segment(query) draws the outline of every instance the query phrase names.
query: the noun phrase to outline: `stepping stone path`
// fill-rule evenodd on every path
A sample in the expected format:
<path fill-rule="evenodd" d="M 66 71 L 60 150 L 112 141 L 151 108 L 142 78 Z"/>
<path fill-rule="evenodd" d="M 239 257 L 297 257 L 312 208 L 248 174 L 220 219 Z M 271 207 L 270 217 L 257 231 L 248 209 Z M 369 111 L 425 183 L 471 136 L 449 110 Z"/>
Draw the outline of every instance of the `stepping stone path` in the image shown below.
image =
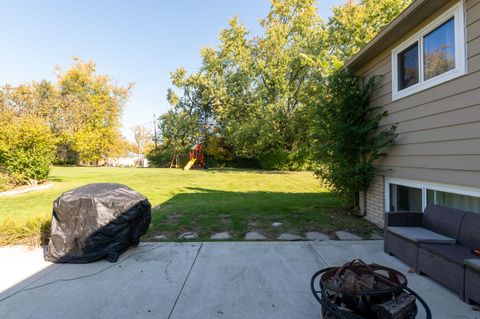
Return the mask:
<path fill-rule="evenodd" d="M 198 235 L 194 232 L 185 232 L 178 236 L 178 239 L 198 239 Z"/>
<path fill-rule="evenodd" d="M 153 239 L 159 240 L 163 240 L 167 239 L 167 236 L 165 235 L 158 235 L 153 237 L 155 238 Z"/>
<path fill-rule="evenodd" d="M 272 223 L 273 228 L 274 227 L 278 227 L 283 226 L 283 223 L 279 222 L 276 222 Z"/>
<path fill-rule="evenodd" d="M 325 234 L 318 232 L 312 231 L 314 232 L 309 232 L 305 233 L 305 238 L 310 241 L 322 241 L 329 240 L 329 236 Z"/>
<path fill-rule="evenodd" d="M 245 236 L 245 240 L 267 240 L 267 238 L 263 235 L 257 232 L 247 232 Z"/>
<path fill-rule="evenodd" d="M 289 233 L 281 233 L 277 238 L 277 240 L 290 241 L 299 241 L 304 240 L 303 238 L 297 235 L 296 235 Z"/>
<path fill-rule="evenodd" d="M 214 240 L 226 240 L 231 238 L 230 234 L 227 232 L 219 232 L 221 233 L 216 233 L 211 236 L 211 239 Z"/>
<path fill-rule="evenodd" d="M 362 238 L 354 234 L 344 231 L 339 231 L 335 232 L 336 237 L 340 240 L 362 240 Z"/>

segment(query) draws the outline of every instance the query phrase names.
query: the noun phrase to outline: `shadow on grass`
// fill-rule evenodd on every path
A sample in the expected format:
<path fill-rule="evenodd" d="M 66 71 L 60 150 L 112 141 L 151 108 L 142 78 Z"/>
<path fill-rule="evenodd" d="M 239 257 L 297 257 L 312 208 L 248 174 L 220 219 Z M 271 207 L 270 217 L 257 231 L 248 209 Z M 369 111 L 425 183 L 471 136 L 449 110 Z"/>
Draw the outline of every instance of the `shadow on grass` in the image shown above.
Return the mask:
<path fill-rule="evenodd" d="M 58 176 L 49 176 L 48 179 L 48 181 L 53 182 L 61 182 L 65 180 Z"/>
<path fill-rule="evenodd" d="M 263 174 L 270 175 L 283 175 L 291 173 L 292 172 L 286 171 L 270 170 L 266 170 L 251 168 L 210 168 L 206 171 L 211 172 L 234 173 L 242 172 L 249 173 Z"/>
<path fill-rule="evenodd" d="M 208 240 L 213 233 L 228 231 L 234 240 L 242 239 L 247 231 L 260 231 L 272 240 L 281 232 L 289 232 L 303 236 L 306 231 L 319 231 L 329 234 L 338 230 L 346 230 L 365 237 L 370 233 L 374 226 L 363 220 L 348 214 L 344 208 L 344 203 L 330 192 L 315 193 L 253 192 L 230 192 L 201 188 L 189 187 L 186 193 L 177 194 L 157 207 L 152 214 L 152 223 L 146 239 L 151 239 L 156 235 L 161 233 L 174 240 L 182 232 L 195 231 L 202 240 Z M 284 224 L 280 227 L 273 227 L 272 222 L 280 222 Z"/>

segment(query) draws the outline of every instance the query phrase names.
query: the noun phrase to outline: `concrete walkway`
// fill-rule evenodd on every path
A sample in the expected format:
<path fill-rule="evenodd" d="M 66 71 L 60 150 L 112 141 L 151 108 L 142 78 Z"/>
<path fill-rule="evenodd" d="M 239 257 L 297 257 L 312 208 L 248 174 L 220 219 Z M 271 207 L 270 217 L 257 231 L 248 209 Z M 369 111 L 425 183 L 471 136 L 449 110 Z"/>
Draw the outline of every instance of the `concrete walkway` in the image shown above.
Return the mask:
<path fill-rule="evenodd" d="M 42 250 L 17 247 L 0 249 L 0 319 L 23 318 L 90 318 L 173 318 L 177 319 L 200 318 L 321 318 L 320 307 L 310 293 L 309 282 L 313 273 L 324 267 L 338 265 L 357 258 L 390 266 L 407 273 L 408 267 L 393 257 L 383 254 L 382 241 L 339 242 L 327 241 L 323 242 L 257 242 L 175 243 L 146 243 L 123 254 L 115 265 L 104 261 L 86 265 L 52 264 L 44 262 Z M 422 295 L 430 305 L 435 319 L 480 318 L 480 313 L 460 301 L 456 295 L 425 277 L 414 274 L 407 274 L 410 287 Z M 416 318 L 425 318 L 422 312 Z"/>

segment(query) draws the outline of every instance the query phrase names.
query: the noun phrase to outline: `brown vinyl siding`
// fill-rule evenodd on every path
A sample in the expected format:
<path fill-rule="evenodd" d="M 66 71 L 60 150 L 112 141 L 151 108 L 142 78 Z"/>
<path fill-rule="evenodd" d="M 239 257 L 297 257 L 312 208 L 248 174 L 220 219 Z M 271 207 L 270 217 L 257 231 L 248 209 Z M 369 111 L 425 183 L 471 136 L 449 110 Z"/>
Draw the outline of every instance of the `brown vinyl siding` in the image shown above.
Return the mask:
<path fill-rule="evenodd" d="M 381 175 L 480 188 L 480 0 L 465 0 L 465 7 L 467 74 L 463 76 L 392 102 L 391 66 L 391 51 L 458 1 L 451 1 L 428 19 L 424 21 L 357 71 L 358 75 L 366 79 L 372 76 L 379 76 L 376 88 L 372 95 L 372 104 L 389 112 L 389 116 L 381 122 L 381 129 L 397 123 L 399 136 L 392 147 L 387 150 L 388 156 L 377 162 L 377 167 Z"/>
<path fill-rule="evenodd" d="M 472 1 L 467 1 L 466 4 L 466 9 L 469 10 L 475 6 L 479 4 L 480 4 L 480 0 L 470 0 Z"/>

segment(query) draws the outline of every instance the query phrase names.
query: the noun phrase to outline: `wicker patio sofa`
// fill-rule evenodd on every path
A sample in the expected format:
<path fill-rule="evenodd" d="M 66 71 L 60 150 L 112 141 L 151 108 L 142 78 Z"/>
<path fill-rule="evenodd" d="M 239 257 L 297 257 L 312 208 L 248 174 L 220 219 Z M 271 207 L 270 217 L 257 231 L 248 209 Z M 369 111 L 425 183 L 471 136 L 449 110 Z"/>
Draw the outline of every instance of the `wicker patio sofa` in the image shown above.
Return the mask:
<path fill-rule="evenodd" d="M 433 205 L 428 205 L 423 213 L 419 212 L 388 212 L 385 216 L 385 235 L 384 248 L 386 253 L 394 255 L 414 268 L 417 273 L 424 274 L 457 293 L 463 301 L 480 303 L 479 291 L 480 283 L 480 257 L 473 254 L 471 250 L 480 248 L 480 214 Z"/>

